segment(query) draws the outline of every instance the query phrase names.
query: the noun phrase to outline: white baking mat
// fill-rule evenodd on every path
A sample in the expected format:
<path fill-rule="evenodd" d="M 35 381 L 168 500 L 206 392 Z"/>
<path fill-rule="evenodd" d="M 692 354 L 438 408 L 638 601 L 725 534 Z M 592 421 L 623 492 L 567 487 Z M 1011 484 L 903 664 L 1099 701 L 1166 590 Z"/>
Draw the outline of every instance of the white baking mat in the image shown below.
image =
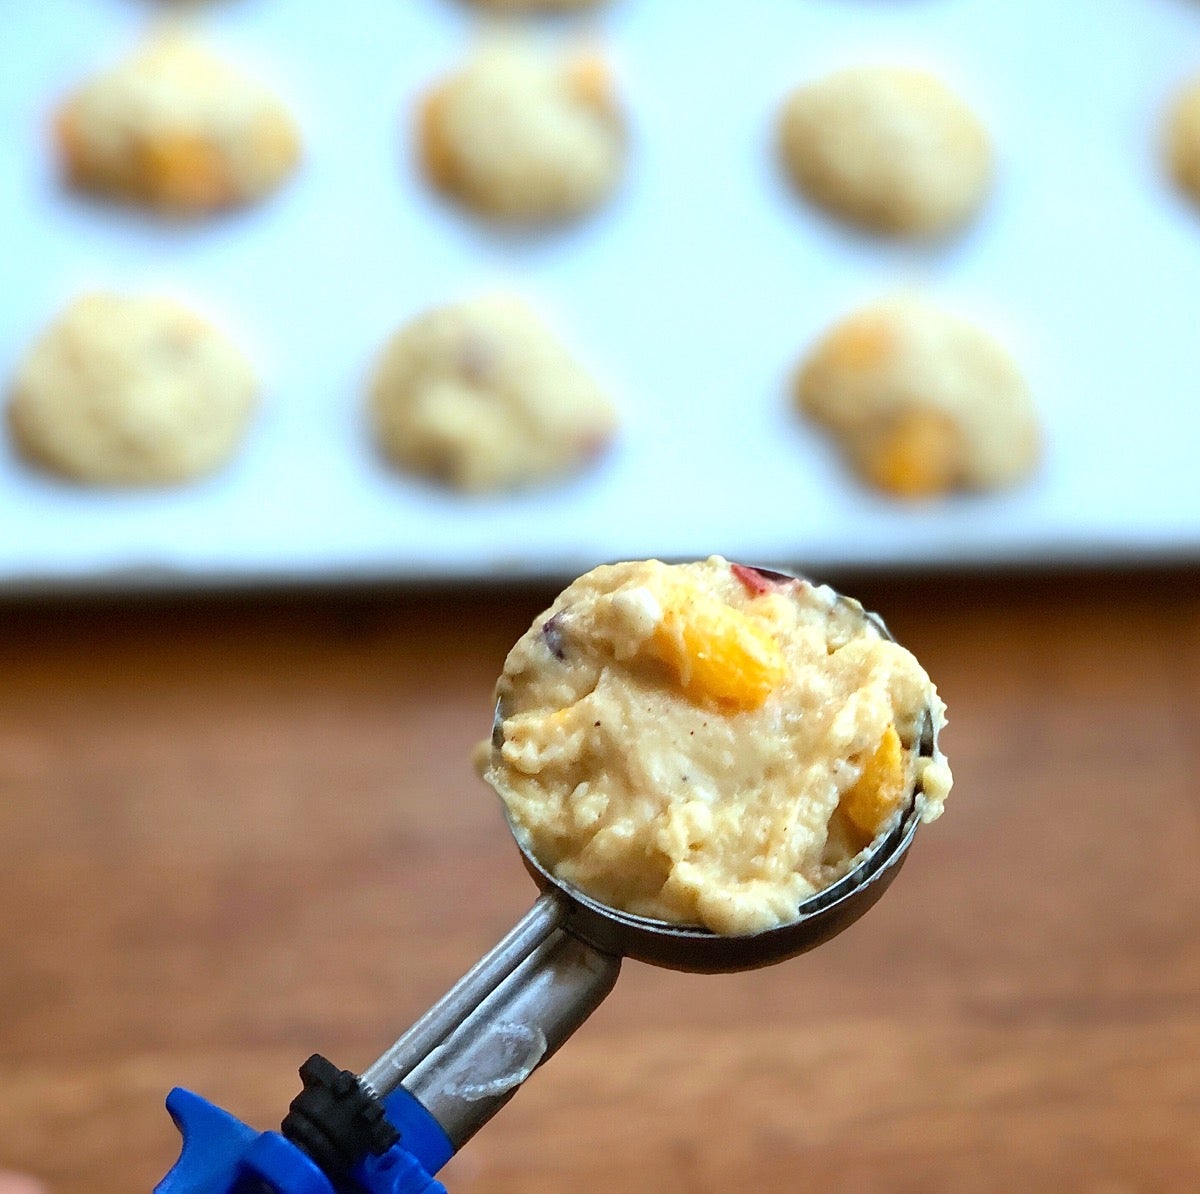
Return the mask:
<path fill-rule="evenodd" d="M 6 47 L 0 74 L 0 376 L 7 377 L 26 343 L 72 294 L 87 287 L 165 288 L 215 315 L 261 363 L 265 407 L 235 465 L 210 481 L 174 492 L 110 493 L 82 490 L 32 472 L 0 446 L 0 588 L 570 574 L 608 557 L 721 553 L 817 568 L 1200 557 L 1200 217 L 1163 182 L 1157 150 L 1163 102 L 1181 79 L 1200 68 L 1200 6 L 1183 0 L 1007 0 L 702 0 L 624 0 L 580 23 L 542 22 L 546 37 L 586 28 L 604 38 L 617 64 L 634 134 L 628 181 L 617 202 L 570 230 L 515 236 L 489 232 L 429 195 L 412 166 L 406 116 L 415 94 L 469 47 L 472 13 L 452 0 L 231 0 L 200 7 L 200 24 L 214 44 L 270 80 L 292 102 L 307 135 L 307 165 L 290 186 L 256 210 L 182 228 L 62 193 L 47 144 L 46 116 L 64 89 L 126 51 L 157 6 L 148 0 L 0 0 Z M 426 306 L 507 282 L 539 302 L 582 357 L 610 381 L 626 420 L 620 448 L 594 473 L 551 490 L 500 498 L 463 498 L 390 473 L 374 458 L 361 418 L 363 378 L 389 330 Z M 793 421 L 786 407 L 787 378 L 804 347 L 832 320 L 860 301 L 912 284 L 994 326 L 1023 362 L 1044 415 L 1049 453 L 1038 479 L 1015 493 L 899 507 L 856 486 L 822 438 Z M 867 60 L 907 60 L 939 69 L 984 115 L 999 147 L 999 185 L 981 220 L 961 239 L 935 250 L 899 246 L 844 231 L 791 197 L 776 168 L 771 137 L 780 99 L 794 83 L 834 65 Z"/>

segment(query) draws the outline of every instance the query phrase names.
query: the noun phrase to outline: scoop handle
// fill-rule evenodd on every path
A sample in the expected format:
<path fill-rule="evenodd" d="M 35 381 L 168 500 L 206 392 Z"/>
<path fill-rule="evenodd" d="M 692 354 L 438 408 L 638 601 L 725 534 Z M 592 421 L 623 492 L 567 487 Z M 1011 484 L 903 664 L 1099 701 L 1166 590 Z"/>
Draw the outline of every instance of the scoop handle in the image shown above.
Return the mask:
<path fill-rule="evenodd" d="M 402 1086 L 430 1112 L 457 1151 L 513 1096 L 525 1080 L 578 1029 L 611 991 L 620 971 L 621 957 L 597 950 L 569 932 L 556 928 L 430 1053 L 407 1075 Z"/>

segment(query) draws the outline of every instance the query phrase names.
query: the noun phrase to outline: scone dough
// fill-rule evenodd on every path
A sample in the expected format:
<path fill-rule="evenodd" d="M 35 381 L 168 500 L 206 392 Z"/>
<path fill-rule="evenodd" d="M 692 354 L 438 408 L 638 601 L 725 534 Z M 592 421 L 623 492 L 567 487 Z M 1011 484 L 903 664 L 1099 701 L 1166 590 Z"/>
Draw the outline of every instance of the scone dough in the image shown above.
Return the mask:
<path fill-rule="evenodd" d="M 957 489 L 983 490 L 1014 484 L 1033 469 L 1039 457 L 1040 438 L 1037 415 L 1025 381 L 1013 359 L 990 335 L 961 318 L 909 295 L 869 305 L 838 324 L 815 346 L 798 373 L 794 397 L 799 410 L 832 432 L 848 459 L 866 481 L 889 493 L 904 498 L 929 497 Z"/>
<path fill-rule="evenodd" d="M 480 213 L 501 220 L 519 222 L 557 221 L 580 215 L 598 206 L 612 191 L 621 177 L 625 152 L 624 130 L 605 63 L 595 53 L 547 59 L 524 41 L 496 37 L 485 44 L 462 69 L 429 91 L 420 107 L 418 135 L 424 169 L 434 186 Z"/>
<path fill-rule="evenodd" d="M 477 6 L 497 12 L 511 13 L 516 12 L 563 12 L 576 11 L 597 7 L 607 0 L 472 0 Z"/>
<path fill-rule="evenodd" d="M 521 487 L 577 470 L 594 460 L 610 443 L 616 428 L 614 409 L 603 391 L 524 302 L 508 296 L 493 295 L 428 312 L 397 332 L 385 349 L 371 389 L 371 412 L 376 438 L 385 454 L 402 467 L 471 491 Z"/>
<path fill-rule="evenodd" d="M 672 566 L 653 560 L 599 567 L 569 586 L 512 649 L 497 687 L 501 741 L 480 744 L 476 765 L 505 803 L 517 837 L 545 868 L 613 908 L 728 934 L 754 933 L 796 920 L 801 902 L 843 875 L 915 800 L 925 820 L 939 817 L 952 780 L 944 759 L 918 753 L 923 731 L 944 724 L 944 705 L 912 654 L 883 637 L 857 606 L 805 581 L 789 581 L 714 557 L 704 562 Z"/>
<path fill-rule="evenodd" d="M 1193 201 L 1200 204 L 1200 78 L 1184 88 L 1177 98 L 1169 114 L 1167 130 L 1167 154 L 1170 171 L 1176 183 Z"/>
<path fill-rule="evenodd" d="M 300 153 L 299 133 L 286 108 L 262 86 L 179 33 L 169 33 L 152 39 L 129 59 L 87 82 L 61 106 L 57 118 L 57 139 L 66 177 L 75 186 L 177 214 L 197 214 L 253 201 L 275 189 L 294 169 Z"/>
<path fill-rule="evenodd" d="M 991 149 L 986 129 L 961 99 L 936 77 L 922 70 L 891 66 L 868 66 L 840 70 L 795 91 L 784 105 L 781 128 L 782 159 L 799 189 L 814 202 L 847 221 L 883 233 L 921 237 L 943 234 L 964 223 L 983 202 L 991 177 Z"/>
<path fill-rule="evenodd" d="M 178 482 L 213 471 L 232 455 L 240 442 L 256 404 L 257 381 L 249 361 L 216 328 L 174 300 L 161 297 L 123 297 L 99 294 L 77 299 L 35 342 L 16 373 L 10 397 L 9 422 L 17 445 L 26 457 L 48 469 L 83 482 L 104 485 L 151 485 Z"/>

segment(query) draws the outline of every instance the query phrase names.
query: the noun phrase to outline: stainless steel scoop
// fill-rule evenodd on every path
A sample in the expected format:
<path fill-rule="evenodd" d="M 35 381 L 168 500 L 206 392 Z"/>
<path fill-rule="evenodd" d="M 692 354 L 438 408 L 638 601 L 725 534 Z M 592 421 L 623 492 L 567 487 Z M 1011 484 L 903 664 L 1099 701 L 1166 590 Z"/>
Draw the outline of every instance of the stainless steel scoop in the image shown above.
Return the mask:
<path fill-rule="evenodd" d="M 606 906 L 552 875 L 517 842 L 525 866 L 543 893 L 516 927 L 360 1077 L 362 1082 L 383 1098 L 402 1085 L 433 1114 L 457 1150 L 479 1129 L 590 1015 L 614 986 L 623 957 L 683 971 L 710 973 L 750 969 L 785 960 L 818 946 L 850 926 L 880 898 L 903 864 L 920 821 L 915 788 L 893 828 L 876 841 L 850 873 L 800 904 L 794 923 L 747 936 L 722 936 L 699 927 L 677 925 L 635 916 Z M 938 751 L 933 713 L 926 715 L 917 746 L 919 755 L 932 759 Z M 892 638 L 882 621 L 848 598 L 836 596 L 888 638 Z M 494 736 L 502 735 L 500 707 L 496 709 Z M 799 578 L 758 570 L 783 582 Z"/>

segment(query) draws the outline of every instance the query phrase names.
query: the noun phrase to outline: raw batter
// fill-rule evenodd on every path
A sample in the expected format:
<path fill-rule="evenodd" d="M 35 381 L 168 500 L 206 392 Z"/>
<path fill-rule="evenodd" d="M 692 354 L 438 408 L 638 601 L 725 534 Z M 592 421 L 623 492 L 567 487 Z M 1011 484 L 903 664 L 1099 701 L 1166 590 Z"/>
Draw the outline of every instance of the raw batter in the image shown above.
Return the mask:
<path fill-rule="evenodd" d="M 1180 92 L 1168 113 L 1166 135 L 1166 152 L 1170 171 L 1177 185 L 1194 202 L 1200 205 L 1200 77 L 1191 80 Z"/>
<path fill-rule="evenodd" d="M 387 457 L 402 468 L 429 476 L 459 489 L 477 491 L 527 487 L 581 470 L 596 461 L 616 435 L 616 412 L 603 390 L 526 304 L 510 295 L 491 295 L 428 311 L 398 331 L 383 351 L 371 389 L 371 414 L 376 440 Z"/>
<path fill-rule="evenodd" d="M 219 329 L 178 302 L 167 297 L 94 294 L 76 299 L 33 344 L 18 368 L 9 398 L 9 422 L 16 444 L 27 458 L 53 471 L 84 483 L 103 485 L 159 485 L 184 481 L 215 470 L 237 451 L 257 404 L 258 382 L 249 360 Z"/>
<path fill-rule="evenodd" d="M 872 841 L 895 824 L 915 787 L 923 820 L 939 817 L 952 780 L 944 760 L 920 758 L 915 750 L 927 717 L 944 725 L 944 705 L 913 655 L 882 637 L 854 606 L 805 581 L 781 581 L 715 556 L 704 562 L 670 566 L 654 560 L 599 567 L 573 583 L 511 650 L 498 686 L 503 745 L 481 744 L 477 759 L 483 777 L 502 797 L 519 838 L 548 869 L 611 907 L 731 935 L 753 933 L 793 921 L 800 902 L 846 873 Z"/>
<path fill-rule="evenodd" d="M 566 12 L 594 8 L 607 0 L 473 0 L 478 6 L 498 12 Z"/>
<path fill-rule="evenodd" d="M 418 136 L 425 172 L 436 187 L 484 215 L 523 224 L 573 218 L 598 206 L 616 186 L 622 174 L 625 154 L 624 126 L 607 65 L 596 53 L 547 56 L 526 40 L 499 36 L 491 38 L 463 68 L 436 86 L 426 96 L 419 111 Z"/>
<path fill-rule="evenodd" d="M 180 33 L 173 32 L 152 38 L 129 59 L 91 79 L 63 104 L 57 116 L 57 143 L 67 177 L 77 187 L 141 203 L 176 214 L 195 215 L 256 200 L 279 186 L 292 173 L 300 154 L 299 132 L 285 106 L 258 82 Z"/>
<path fill-rule="evenodd" d="M 786 103 L 780 127 L 783 160 L 798 188 L 816 203 L 846 220 L 879 232 L 917 237 L 942 235 L 963 224 L 980 207 L 990 184 L 992 169 L 990 141 L 984 126 L 962 100 L 940 80 L 926 71 L 894 66 L 867 66 L 840 70 L 796 90 Z"/>
<path fill-rule="evenodd" d="M 988 490 L 1017 484 L 1035 468 L 1042 448 L 1039 422 L 1025 378 L 1010 355 L 990 334 L 916 296 L 897 296 L 863 307 L 833 327 L 807 356 L 796 377 L 794 399 L 797 410 L 829 430 L 864 480 L 890 495 L 907 499 L 933 498 L 957 489 Z"/>

